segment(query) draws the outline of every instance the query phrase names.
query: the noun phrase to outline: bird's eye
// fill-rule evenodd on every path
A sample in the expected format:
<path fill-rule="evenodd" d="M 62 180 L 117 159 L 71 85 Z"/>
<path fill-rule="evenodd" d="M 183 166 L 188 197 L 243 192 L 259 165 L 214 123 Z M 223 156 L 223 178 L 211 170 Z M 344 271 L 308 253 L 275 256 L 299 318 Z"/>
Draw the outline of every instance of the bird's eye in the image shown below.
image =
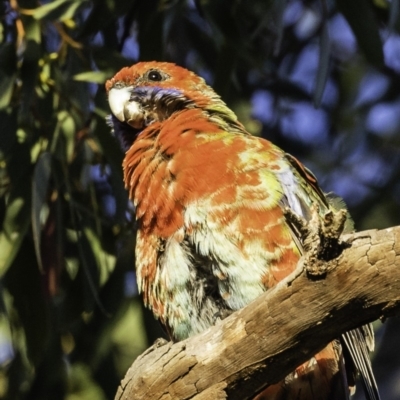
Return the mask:
<path fill-rule="evenodd" d="M 153 71 L 149 71 L 148 75 L 148 79 L 151 81 L 162 81 L 163 79 L 163 78 L 160 72 L 156 70 L 151 70 Z"/>

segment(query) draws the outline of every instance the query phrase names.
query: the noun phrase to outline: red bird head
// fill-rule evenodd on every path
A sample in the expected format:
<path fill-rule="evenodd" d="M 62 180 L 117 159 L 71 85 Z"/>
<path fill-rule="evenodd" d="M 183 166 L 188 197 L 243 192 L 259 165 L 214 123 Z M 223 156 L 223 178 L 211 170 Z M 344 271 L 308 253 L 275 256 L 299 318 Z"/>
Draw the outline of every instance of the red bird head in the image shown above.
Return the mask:
<path fill-rule="evenodd" d="M 125 151 L 130 147 L 138 133 L 155 122 L 160 122 L 166 120 L 174 113 L 182 110 L 198 108 L 204 111 L 206 117 L 212 116 L 221 118 L 225 123 L 234 125 L 236 130 L 243 130 L 242 125 L 237 121 L 237 117 L 226 105 L 210 86 L 206 84 L 203 78 L 186 69 L 172 63 L 162 62 L 141 62 L 129 67 L 125 67 L 112 78 L 106 82 L 106 88 L 108 95 L 110 107 L 113 114 L 109 121 L 114 128 L 115 133 L 122 143 Z"/>

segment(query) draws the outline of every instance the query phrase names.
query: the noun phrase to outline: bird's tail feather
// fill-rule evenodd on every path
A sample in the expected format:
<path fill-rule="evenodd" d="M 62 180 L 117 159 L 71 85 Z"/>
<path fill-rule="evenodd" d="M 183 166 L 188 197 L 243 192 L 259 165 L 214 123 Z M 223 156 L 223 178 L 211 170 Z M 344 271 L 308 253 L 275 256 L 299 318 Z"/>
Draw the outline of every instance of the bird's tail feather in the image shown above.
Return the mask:
<path fill-rule="evenodd" d="M 380 400 L 380 398 L 377 386 L 373 372 L 369 356 L 369 350 L 373 350 L 369 347 L 371 330 L 369 326 L 360 328 L 349 331 L 342 335 L 342 340 L 350 355 L 355 367 L 360 374 L 363 387 L 368 400 Z"/>

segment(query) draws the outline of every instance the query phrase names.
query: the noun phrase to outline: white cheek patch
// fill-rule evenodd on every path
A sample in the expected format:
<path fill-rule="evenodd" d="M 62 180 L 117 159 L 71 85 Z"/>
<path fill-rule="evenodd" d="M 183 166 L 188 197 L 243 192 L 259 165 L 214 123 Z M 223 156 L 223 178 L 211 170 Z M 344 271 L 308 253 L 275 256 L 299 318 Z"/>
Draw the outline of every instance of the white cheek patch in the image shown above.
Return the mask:
<path fill-rule="evenodd" d="M 134 128 L 139 129 L 143 128 L 144 124 L 144 113 L 140 103 L 134 101 L 130 101 L 132 90 L 129 86 L 124 88 L 113 88 L 109 91 L 108 98 L 110 108 L 115 117 L 122 122 L 126 122 Z"/>
<path fill-rule="evenodd" d="M 118 89 L 113 87 L 108 94 L 108 99 L 111 110 L 115 117 L 119 119 L 123 123 L 125 120 L 124 109 L 127 102 L 128 104 L 131 94 L 129 88 L 124 88 Z"/>

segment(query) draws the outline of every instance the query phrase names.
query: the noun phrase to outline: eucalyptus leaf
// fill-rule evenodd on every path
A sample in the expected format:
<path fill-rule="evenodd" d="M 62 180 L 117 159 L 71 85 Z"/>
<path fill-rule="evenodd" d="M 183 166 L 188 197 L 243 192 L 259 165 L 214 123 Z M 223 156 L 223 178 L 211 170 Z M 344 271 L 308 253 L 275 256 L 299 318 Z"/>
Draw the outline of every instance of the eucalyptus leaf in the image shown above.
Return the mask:
<path fill-rule="evenodd" d="M 30 219 L 29 188 L 26 191 L 26 196 L 19 196 L 15 198 L 12 198 L 7 207 L 2 229 L 0 232 L 0 277 L 3 276 L 13 261 L 21 245 L 29 226 Z"/>
<path fill-rule="evenodd" d="M 87 241 L 91 247 L 93 254 L 95 258 L 99 273 L 100 286 L 104 285 L 115 266 L 115 257 L 110 256 L 107 252 L 104 251 L 101 242 L 101 237 L 98 232 L 95 232 L 90 226 L 84 226 L 83 232 L 86 237 Z"/>
<path fill-rule="evenodd" d="M 24 15 L 20 17 L 23 24 L 25 36 L 26 41 L 33 41 L 39 44 L 41 41 L 42 37 L 41 36 L 41 28 L 40 21 L 36 20 L 32 15 Z"/>
<path fill-rule="evenodd" d="M 85 71 L 87 72 L 82 72 L 73 76 L 73 79 L 77 81 L 91 82 L 93 83 L 104 84 L 104 82 L 112 76 L 112 72 L 106 71 Z"/>
<path fill-rule="evenodd" d="M 74 152 L 75 141 L 76 127 L 74 119 L 68 111 L 63 110 L 58 113 L 57 118 L 57 122 L 56 131 L 62 134 L 63 138 L 63 146 L 67 160 L 71 160 L 73 156 Z"/>
<path fill-rule="evenodd" d="M 39 157 L 35 166 L 32 184 L 32 220 L 33 238 L 36 256 L 38 264 L 42 271 L 43 271 L 41 252 L 41 240 L 42 216 L 44 209 L 44 207 L 47 203 L 49 183 L 51 175 L 51 154 L 48 152 L 44 152 Z"/>
<path fill-rule="evenodd" d="M 39 20 L 43 19 L 52 20 L 61 20 L 61 21 L 72 18 L 75 14 L 77 10 L 82 4 L 86 3 L 86 0 L 55 0 L 39 7 L 34 11 L 33 16 L 34 18 Z"/>

